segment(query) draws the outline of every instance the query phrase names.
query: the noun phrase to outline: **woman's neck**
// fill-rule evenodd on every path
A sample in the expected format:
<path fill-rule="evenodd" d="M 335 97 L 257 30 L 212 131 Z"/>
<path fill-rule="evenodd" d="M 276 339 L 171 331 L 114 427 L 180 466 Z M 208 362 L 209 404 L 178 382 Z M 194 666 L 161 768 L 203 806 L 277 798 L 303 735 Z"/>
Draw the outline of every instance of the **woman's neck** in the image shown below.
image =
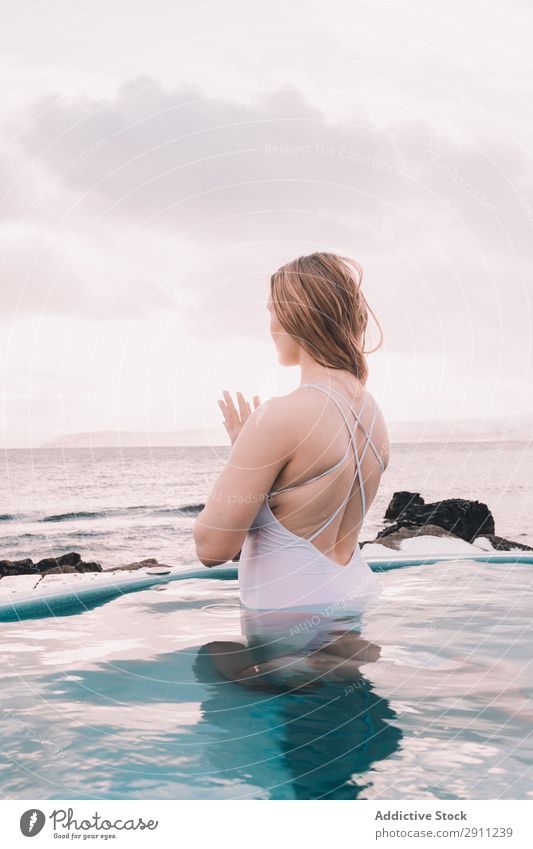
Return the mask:
<path fill-rule="evenodd" d="M 300 381 L 300 385 L 311 383 L 318 383 L 343 392 L 348 398 L 361 398 L 365 390 L 365 386 L 357 378 L 353 373 L 345 369 L 338 369 L 322 365 L 315 360 L 305 352 L 301 358 L 299 365 L 301 374 Z"/>
<path fill-rule="evenodd" d="M 312 382 L 316 380 L 328 380 L 328 376 L 334 371 L 329 367 L 322 365 L 315 360 L 305 351 L 301 349 L 298 365 L 300 369 L 300 384 Z"/>
<path fill-rule="evenodd" d="M 336 385 L 343 384 L 348 388 L 358 382 L 354 375 L 345 370 L 323 367 L 315 363 L 311 363 L 301 366 L 301 374 L 300 385 L 311 383 L 320 383 L 327 385 L 331 383 Z"/>

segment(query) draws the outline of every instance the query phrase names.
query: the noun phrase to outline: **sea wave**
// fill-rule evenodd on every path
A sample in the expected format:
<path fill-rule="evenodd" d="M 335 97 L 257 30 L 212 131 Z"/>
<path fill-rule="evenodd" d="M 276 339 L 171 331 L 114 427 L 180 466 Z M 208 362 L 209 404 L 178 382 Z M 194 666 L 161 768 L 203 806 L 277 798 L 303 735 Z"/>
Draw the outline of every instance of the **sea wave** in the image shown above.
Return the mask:
<path fill-rule="evenodd" d="M 81 520 L 95 520 L 108 518 L 123 517 L 134 515 L 166 516 L 189 517 L 197 514 L 204 508 L 204 504 L 197 503 L 195 504 L 187 504 L 175 507 L 163 505 L 158 506 L 150 505 L 136 505 L 125 507 L 110 508 L 101 510 L 81 510 L 40 516 L 34 512 L 23 514 L 0 514 L 0 521 L 20 521 L 46 523 L 54 523 Z"/>
<path fill-rule="evenodd" d="M 204 509 L 205 504 L 190 504 L 179 507 L 172 507 L 164 508 L 153 511 L 155 513 L 167 515 L 187 516 L 191 515 L 195 515 Z"/>

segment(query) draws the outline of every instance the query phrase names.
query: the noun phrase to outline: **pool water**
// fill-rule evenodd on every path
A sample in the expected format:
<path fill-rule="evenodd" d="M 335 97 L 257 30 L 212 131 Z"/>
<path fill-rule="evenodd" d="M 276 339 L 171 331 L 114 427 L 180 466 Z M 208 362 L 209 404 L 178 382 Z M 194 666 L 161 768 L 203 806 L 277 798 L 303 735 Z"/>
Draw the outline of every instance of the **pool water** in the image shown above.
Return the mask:
<path fill-rule="evenodd" d="M 0 783 L 5 798 L 78 799 L 244 799 L 523 799 L 533 797 L 532 564 L 492 564 L 464 561 L 401 568 L 379 574 L 383 593 L 358 614 L 339 611 L 315 617 L 248 616 L 239 607 L 237 580 L 186 580 L 157 585 L 71 615 L 0 624 L 4 660 L 0 712 L 2 747 Z"/>

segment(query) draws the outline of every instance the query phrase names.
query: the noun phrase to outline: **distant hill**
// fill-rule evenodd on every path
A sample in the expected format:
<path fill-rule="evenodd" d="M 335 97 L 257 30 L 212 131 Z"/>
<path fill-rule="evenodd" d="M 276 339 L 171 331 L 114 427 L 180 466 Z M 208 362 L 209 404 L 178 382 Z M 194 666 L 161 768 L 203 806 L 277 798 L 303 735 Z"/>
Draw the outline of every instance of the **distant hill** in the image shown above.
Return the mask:
<path fill-rule="evenodd" d="M 388 426 L 391 443 L 422 443 L 510 441 L 533 441 L 533 414 L 514 417 L 506 417 L 495 419 L 467 419 L 431 421 L 411 421 L 389 422 Z M 45 442 L 40 447 L 148 447 L 194 445 L 229 445 L 229 440 L 223 427 L 208 429 L 198 429 L 166 432 L 106 431 L 67 434 Z"/>
<path fill-rule="evenodd" d="M 520 416 L 479 419 L 466 419 L 431 421 L 388 422 L 388 427 L 391 443 L 450 442 L 527 441 L 533 440 L 533 415 L 525 414 Z"/>

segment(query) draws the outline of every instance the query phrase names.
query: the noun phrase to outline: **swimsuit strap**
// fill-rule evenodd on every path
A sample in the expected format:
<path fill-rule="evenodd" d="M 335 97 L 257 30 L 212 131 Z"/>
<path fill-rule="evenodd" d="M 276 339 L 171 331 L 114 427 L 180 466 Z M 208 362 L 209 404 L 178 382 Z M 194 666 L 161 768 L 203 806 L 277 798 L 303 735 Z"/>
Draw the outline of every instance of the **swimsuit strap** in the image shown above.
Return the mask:
<path fill-rule="evenodd" d="M 320 473 L 306 480 L 291 484 L 275 490 L 270 490 L 269 496 L 272 496 L 282 492 L 288 491 L 312 482 L 321 478 L 334 471 L 342 465 L 347 458 L 351 443 L 348 441 L 346 449 L 342 458 L 331 467 Z"/>
<path fill-rule="evenodd" d="M 370 428 L 370 433 L 367 433 L 360 420 L 358 415 L 350 404 L 349 408 L 355 418 L 355 424 L 352 430 L 345 412 L 335 397 L 330 396 L 340 411 L 350 434 L 350 440 L 349 444 L 353 446 L 356 463 L 356 470 L 355 475 L 351 483 L 347 494 L 339 506 L 327 520 L 307 539 L 311 541 L 329 526 L 349 499 L 353 485 L 359 476 L 362 511 L 363 519 L 366 513 L 366 500 L 364 488 L 364 484 L 361 472 L 361 463 L 366 453 L 369 444 L 372 444 L 370 436 L 377 414 L 377 408 L 375 405 Z M 355 438 L 355 432 L 359 424 L 367 437 L 366 443 L 360 459 L 358 453 Z M 319 389 L 329 395 L 330 390 L 335 392 L 337 391 L 317 384 L 306 384 Z M 361 413 L 364 407 L 368 396 L 365 393 L 365 400 L 361 408 Z M 341 393 L 337 393 L 346 403 L 347 399 Z"/>
<path fill-rule="evenodd" d="M 322 472 L 303 481 L 287 485 L 278 489 L 272 489 L 269 493 L 269 498 L 280 493 L 292 490 L 296 488 L 315 481 L 338 469 L 346 460 L 352 441 L 348 441 L 343 457 L 331 467 Z M 384 460 L 372 441 L 370 433 L 368 433 L 359 419 L 359 424 L 378 459 L 382 473 L 385 471 Z M 329 395 L 330 392 L 334 392 L 346 402 L 348 401 L 341 393 L 331 387 L 327 388 L 318 384 L 309 383 L 301 385 L 299 388 L 310 387 L 319 389 Z M 368 395 L 365 392 L 365 396 L 359 415 L 363 412 Z M 358 419 L 359 418 L 351 406 L 350 409 Z M 373 417 L 371 428 L 373 427 L 374 419 Z M 342 409 L 337 405 L 343 414 Z"/>
<path fill-rule="evenodd" d="M 382 473 L 385 471 L 385 465 L 382 457 L 380 453 L 377 449 L 371 437 L 371 435 L 377 412 L 376 406 L 374 403 L 374 413 L 368 433 L 360 420 L 359 419 L 359 424 L 374 452 L 379 462 Z M 348 401 L 340 392 L 332 387 L 329 387 L 329 391 L 336 393 L 341 398 L 345 401 Z M 365 401 L 362 406 L 360 412 L 361 413 L 366 402 L 367 394 L 365 390 Z M 350 409 L 357 418 L 357 415 L 350 405 Z M 305 384 L 311 386 L 319 386 L 316 384 Z"/>

